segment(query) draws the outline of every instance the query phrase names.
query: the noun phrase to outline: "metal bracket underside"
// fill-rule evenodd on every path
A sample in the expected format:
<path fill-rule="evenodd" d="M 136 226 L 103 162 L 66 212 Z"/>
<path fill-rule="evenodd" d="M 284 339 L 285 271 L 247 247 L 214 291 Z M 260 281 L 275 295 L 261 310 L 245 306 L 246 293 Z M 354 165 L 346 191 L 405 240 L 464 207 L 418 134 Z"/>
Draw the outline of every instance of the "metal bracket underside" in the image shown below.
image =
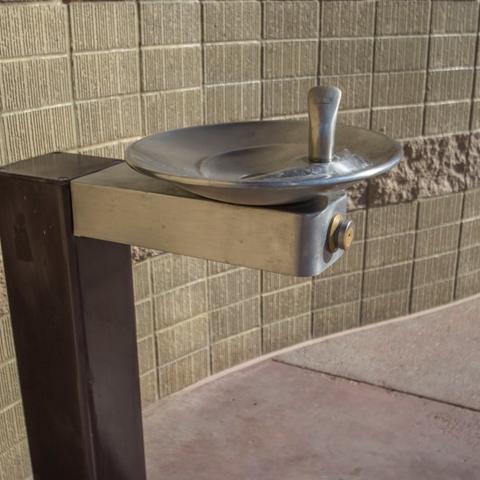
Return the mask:
<path fill-rule="evenodd" d="M 340 191 L 319 195 L 317 200 L 304 204 L 289 205 L 278 207 L 256 207 L 228 204 L 206 199 L 187 192 L 169 183 L 137 173 L 125 164 L 119 164 L 72 181 L 71 186 L 75 237 L 87 237 L 149 248 L 296 276 L 306 276 L 317 275 L 338 260 L 344 253 L 340 249 L 332 253 L 327 248 L 327 235 L 330 222 L 334 215 L 346 213 L 346 194 Z"/>

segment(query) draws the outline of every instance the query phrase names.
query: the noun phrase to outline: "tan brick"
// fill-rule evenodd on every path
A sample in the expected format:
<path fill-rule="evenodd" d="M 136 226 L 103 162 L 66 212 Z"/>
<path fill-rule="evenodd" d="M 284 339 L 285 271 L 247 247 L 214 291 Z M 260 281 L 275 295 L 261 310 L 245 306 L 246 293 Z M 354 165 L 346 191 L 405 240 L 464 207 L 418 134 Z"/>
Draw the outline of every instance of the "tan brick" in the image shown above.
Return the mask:
<path fill-rule="evenodd" d="M 237 269 L 238 267 L 236 266 L 220 262 L 210 261 L 211 260 L 207 261 L 207 265 L 208 275 L 214 275 L 225 272 L 229 270 Z"/>
<path fill-rule="evenodd" d="M 248 81 L 259 80 L 261 76 L 260 67 L 261 53 L 260 44 L 257 42 L 247 42 L 245 43 L 210 44 L 204 46 L 204 63 L 205 83 L 208 84 L 229 82 L 244 82 Z"/>
<path fill-rule="evenodd" d="M 253 40 L 260 39 L 261 35 L 261 3 L 258 1 L 241 1 L 229 2 L 206 1 L 202 2 L 203 10 L 204 42 L 215 42 L 241 40 Z"/>
<path fill-rule="evenodd" d="M 380 0 L 377 7 L 376 30 L 377 35 L 421 34 L 429 34 L 429 19 L 430 3 L 423 0 Z"/>
<path fill-rule="evenodd" d="M 263 17 L 264 25 L 263 30 L 265 39 L 309 38 L 317 38 L 319 33 L 318 16 L 319 3 L 313 0 L 291 1 L 286 0 L 281 2 L 268 0 L 263 3 L 264 13 Z"/>
<path fill-rule="evenodd" d="M 429 72 L 427 84 L 427 101 L 432 102 L 438 101 L 455 100 L 470 99 L 472 92 L 474 73 L 474 69 L 464 69 L 458 70 L 438 70 Z"/>
<path fill-rule="evenodd" d="M 147 372 L 155 368 L 156 364 L 155 357 L 156 357 L 155 348 L 155 341 L 153 336 L 149 336 L 137 342 L 139 365 L 139 373 L 142 374 Z"/>
<path fill-rule="evenodd" d="M 0 465 L 2 465 L 2 473 L 4 479 L 19 479 L 32 478 L 32 474 L 31 465 L 27 440 L 22 440 L 10 449 L 0 455 Z"/>
<path fill-rule="evenodd" d="M 323 76 L 319 83 L 338 87 L 342 90 L 341 109 L 345 110 L 367 108 L 370 106 L 370 96 L 372 77 L 370 74 L 362 74 L 358 75 L 325 76 Z"/>
<path fill-rule="evenodd" d="M 320 57 L 320 75 L 339 75 L 365 73 L 369 73 L 372 71 L 373 53 L 373 39 L 363 39 L 337 39 L 321 40 L 320 45 L 321 50 Z"/>
<path fill-rule="evenodd" d="M 128 48 L 134 48 L 138 46 L 138 39 L 137 30 L 138 26 L 137 11 L 135 2 L 73 2 L 69 5 L 70 13 L 72 44 L 73 51 L 86 51 Z"/>
<path fill-rule="evenodd" d="M 477 30 L 478 8 L 478 3 L 470 0 L 463 1 L 459 0 L 437 0 L 432 3 L 432 33 L 475 33 Z"/>
<path fill-rule="evenodd" d="M 154 403 L 158 400 L 158 392 L 157 371 L 152 371 L 147 373 L 140 376 L 140 388 L 141 396 L 142 408 L 146 408 Z"/>
<path fill-rule="evenodd" d="M 294 41 L 274 41 L 266 42 L 263 46 L 263 78 L 280 78 L 302 76 L 314 76 L 317 74 L 318 42 L 314 40 L 296 40 Z"/>
<path fill-rule="evenodd" d="M 206 314 L 198 317 L 191 319 L 160 331 L 157 334 L 158 356 L 158 364 L 163 365 L 208 346 L 208 319 Z"/>
<path fill-rule="evenodd" d="M 365 210 L 358 210 L 354 211 L 348 211 L 348 218 L 353 221 L 355 229 L 354 236 L 354 242 L 360 242 L 365 239 L 366 225 L 366 219 L 367 215 Z"/>
<path fill-rule="evenodd" d="M 201 46 L 193 46 L 173 46 L 143 49 L 141 57 L 143 73 L 143 78 L 142 87 L 144 91 L 170 90 L 200 86 L 202 82 Z"/>
<path fill-rule="evenodd" d="M 211 342 L 216 342 L 225 338 L 230 337 L 259 326 L 261 322 L 261 298 L 259 296 L 243 301 L 215 310 L 209 312 L 208 314 L 210 329 L 210 336 Z"/>
<path fill-rule="evenodd" d="M 89 145 L 106 142 L 112 140 L 137 136 L 142 135 L 141 126 L 141 118 L 140 95 L 126 96 L 78 102 L 76 106 L 79 134 L 79 140 L 82 145 Z"/>
<path fill-rule="evenodd" d="M 313 78 L 299 79 L 271 80 L 264 82 L 263 105 L 263 113 L 264 117 L 273 117 L 283 115 L 289 115 L 303 113 L 307 112 L 307 96 L 309 89 L 316 85 L 316 80 Z"/>
<path fill-rule="evenodd" d="M 413 72 L 399 72 L 379 73 L 374 75 L 373 106 L 386 106 L 399 105 L 418 104 L 423 103 L 425 92 L 426 71 L 415 71 Z"/>
<path fill-rule="evenodd" d="M 4 149 L 4 156 L 10 162 L 20 160 L 54 151 L 71 149 L 77 145 L 73 105 L 60 105 L 38 110 L 32 110 L 19 113 L 4 114 L 2 118 L 5 138 Z"/>
<path fill-rule="evenodd" d="M 479 96 L 480 98 L 480 70 L 479 68 L 475 68 L 474 70 L 475 74 L 474 85 L 474 98 L 478 99 Z M 478 63 L 478 57 L 477 59 L 477 65 Z"/>
<path fill-rule="evenodd" d="M 207 124 L 214 123 L 220 123 L 259 119 L 261 115 L 261 86 L 260 82 L 251 82 L 226 85 L 205 86 L 205 119 Z"/>
<path fill-rule="evenodd" d="M 455 279 L 447 279 L 449 280 L 442 281 L 412 289 L 411 308 L 412 313 L 442 305 L 453 301 Z"/>
<path fill-rule="evenodd" d="M 372 110 L 372 128 L 396 139 L 416 137 L 422 135 L 423 125 L 424 106 L 419 106 L 397 107 L 377 109 Z"/>
<path fill-rule="evenodd" d="M 408 314 L 409 310 L 410 294 L 410 290 L 404 290 L 384 295 L 370 298 L 362 299 L 361 316 L 361 325 L 364 325 L 398 317 Z"/>
<path fill-rule="evenodd" d="M 408 232 L 410 233 L 368 240 L 366 243 L 365 258 L 365 268 L 379 267 L 408 260 L 413 259 L 415 236 L 415 232 Z"/>
<path fill-rule="evenodd" d="M 480 216 L 480 189 L 475 189 L 465 192 L 464 208 L 463 215 L 464 219 L 472 218 Z"/>
<path fill-rule="evenodd" d="M 128 51 L 74 54 L 73 59 L 74 86 L 75 98 L 84 100 L 87 99 L 139 92 L 140 87 L 139 82 L 139 56 L 136 50 Z"/>
<path fill-rule="evenodd" d="M 475 246 L 459 249 L 458 271 L 458 275 L 463 275 L 471 273 L 476 270 L 480 270 L 480 245 L 475 245 Z"/>
<path fill-rule="evenodd" d="M 41 55 L 61 53 L 68 53 L 67 7 L 61 4 L 39 5 L 22 5 L 16 4 L 1 7 L 0 22 L 0 58 L 8 58 L 35 55 Z"/>
<path fill-rule="evenodd" d="M 480 293 L 480 269 L 469 274 L 458 276 L 457 279 L 455 289 L 455 299 L 459 299 L 463 298 Z"/>
<path fill-rule="evenodd" d="M 8 449 L 12 447 L 20 441 L 26 438 L 26 432 L 23 409 L 21 402 L 15 404 L 0 412 L 0 431 L 2 431 L 2 435 L 0 438 L 0 452 L 4 452 Z M 4 465 L 0 463 L 0 465 Z"/>
<path fill-rule="evenodd" d="M 358 301 L 337 305 L 322 309 L 313 312 L 313 336 L 318 337 L 335 333 L 359 326 L 360 320 L 360 299 Z"/>
<path fill-rule="evenodd" d="M 294 285 L 305 283 L 311 280 L 303 277 L 297 277 L 275 273 L 270 272 L 262 271 L 262 292 L 266 293 L 270 292 Z"/>
<path fill-rule="evenodd" d="M 140 19 L 141 45 L 158 45 L 199 43 L 201 40 L 201 35 L 200 6 L 199 2 L 184 0 L 180 2 L 140 2 Z"/>
<path fill-rule="evenodd" d="M 464 132 L 469 130 L 470 101 L 461 101 L 463 102 L 436 104 L 426 104 L 425 127 L 425 134 L 428 135 L 459 132 Z"/>
<path fill-rule="evenodd" d="M 475 61 L 476 35 L 469 34 L 465 35 L 432 36 L 430 42 L 430 68 L 463 67 L 474 67 Z"/>
<path fill-rule="evenodd" d="M 212 345 L 211 349 L 212 365 L 212 373 L 216 373 L 220 371 L 259 356 L 261 353 L 261 337 L 260 328 L 258 328 L 242 334 L 223 340 Z"/>
<path fill-rule="evenodd" d="M 359 271 L 363 268 L 364 252 L 364 242 L 354 242 L 349 251 L 344 253 L 342 257 L 330 267 L 321 274 L 322 278 L 354 272 Z"/>
<path fill-rule="evenodd" d="M 292 317 L 309 312 L 311 307 L 311 299 L 312 295 L 310 282 L 296 286 L 294 286 L 278 291 L 262 295 L 262 313 L 263 323 L 266 324 Z"/>
<path fill-rule="evenodd" d="M 8 315 L 3 315 L 0 319 L 0 364 L 15 357 L 15 350 L 13 340 L 13 334 L 11 326 L 11 322 Z"/>
<path fill-rule="evenodd" d="M 20 400 L 20 392 L 18 376 L 15 360 L 11 360 L 6 363 L 0 365 L 0 411 Z"/>
<path fill-rule="evenodd" d="M 353 110 L 351 111 L 342 111 L 338 113 L 338 122 L 341 123 L 352 126 L 369 129 L 370 125 L 370 110 Z"/>
<path fill-rule="evenodd" d="M 125 154 L 126 150 L 131 143 L 140 138 L 138 137 L 130 139 L 103 144 L 100 146 L 91 146 L 85 147 L 78 149 L 78 153 L 82 153 L 88 155 L 110 158 L 125 159 Z"/>
<path fill-rule="evenodd" d="M 471 129 L 475 131 L 476 131 L 480 130 L 480 100 L 474 100 L 473 105 L 472 112 Z"/>
<path fill-rule="evenodd" d="M 144 114 L 145 132 L 148 135 L 158 132 L 198 125 L 203 124 L 202 92 L 200 88 L 195 88 L 186 90 L 177 90 L 151 93 L 142 95 L 142 102 Z"/>
<path fill-rule="evenodd" d="M 153 312 L 152 301 L 149 299 L 140 302 L 135 305 L 136 318 L 137 334 L 137 338 L 140 339 L 144 338 L 153 334 L 154 330 Z"/>
<path fill-rule="evenodd" d="M 172 254 L 164 254 L 151 259 L 151 265 L 153 288 L 154 293 L 162 293 L 168 290 L 205 278 L 207 274 L 206 260 L 178 255 Z"/>
<path fill-rule="evenodd" d="M 363 291 L 363 295 L 365 298 L 383 295 L 397 291 L 408 289 L 410 285 L 413 261 L 404 263 L 370 270 L 364 272 Z"/>
<path fill-rule="evenodd" d="M 375 49 L 375 60 L 374 64 L 376 72 L 396 72 L 418 70 L 425 70 L 427 66 L 427 60 L 428 38 L 425 36 L 411 36 L 413 37 L 383 38 L 377 39 Z"/>
<path fill-rule="evenodd" d="M 461 232 L 460 247 L 466 247 L 475 245 L 480 244 L 480 219 L 479 218 L 472 220 L 464 221 L 461 228 Z"/>
<path fill-rule="evenodd" d="M 0 166 L 8 165 L 9 161 L 7 157 L 7 153 L 5 150 L 6 146 L 5 141 L 4 125 L 0 118 Z M 4 296 L 0 295 L 0 312 L 2 312 L 2 309 L 3 297 Z"/>
<path fill-rule="evenodd" d="M 209 360 L 208 349 L 204 349 L 182 358 L 159 368 L 159 396 L 162 398 L 201 380 L 209 375 Z"/>
<path fill-rule="evenodd" d="M 0 89 L 3 93 L 0 97 L 0 111 L 15 111 L 41 107 L 72 101 L 70 82 L 69 61 L 67 56 L 60 57 L 34 58 L 0 63 Z"/>
<path fill-rule="evenodd" d="M 412 286 L 417 287 L 436 282 L 437 281 L 450 278 L 455 277 L 457 264 L 457 252 L 455 251 L 449 253 L 426 258 L 420 260 L 416 260 L 414 264 L 414 269 L 413 273 Z"/>
<path fill-rule="evenodd" d="M 367 221 L 366 238 L 374 238 L 382 236 L 397 234 L 415 230 L 417 211 L 417 205 L 414 201 L 409 203 L 403 203 L 381 207 L 374 208 L 370 208 L 367 213 Z"/>
<path fill-rule="evenodd" d="M 211 310 L 223 307 L 255 296 L 260 294 L 260 271 L 242 268 L 240 268 L 220 275 L 208 278 L 208 286 L 209 308 Z"/>
<path fill-rule="evenodd" d="M 441 227 L 418 231 L 417 234 L 415 253 L 416 258 L 424 257 L 447 252 L 454 250 L 458 247 L 460 224 L 454 224 Z"/>
<path fill-rule="evenodd" d="M 359 299 L 361 295 L 362 273 L 359 272 L 325 279 L 321 278 L 315 279 L 313 285 L 313 309 L 318 309 L 329 306 L 352 301 Z"/>
<path fill-rule="evenodd" d="M 187 285 L 157 296 L 155 298 L 155 321 L 157 329 L 168 327 L 180 322 L 197 316 L 207 311 L 207 296 L 206 281 L 205 280 Z"/>
<path fill-rule="evenodd" d="M 310 331 L 311 315 L 307 314 L 296 317 L 280 321 L 263 327 L 263 353 L 268 353 L 308 340 L 310 337 Z"/>
<path fill-rule="evenodd" d="M 140 262 L 133 265 L 133 274 L 134 296 L 137 302 L 147 298 L 151 295 L 150 267 L 150 260 L 145 260 L 147 261 Z"/>
<path fill-rule="evenodd" d="M 459 193 L 450 195 L 427 199 L 423 199 L 418 202 L 418 213 L 417 228 L 421 229 L 437 227 L 441 225 L 456 222 L 460 220 L 462 215 L 463 193 Z"/>
<path fill-rule="evenodd" d="M 334 37 L 359 37 L 373 36 L 374 31 L 375 11 L 375 1 L 358 1 L 353 2 L 338 0 L 330 1 L 322 1 L 321 30 L 321 34 L 323 38 Z"/>

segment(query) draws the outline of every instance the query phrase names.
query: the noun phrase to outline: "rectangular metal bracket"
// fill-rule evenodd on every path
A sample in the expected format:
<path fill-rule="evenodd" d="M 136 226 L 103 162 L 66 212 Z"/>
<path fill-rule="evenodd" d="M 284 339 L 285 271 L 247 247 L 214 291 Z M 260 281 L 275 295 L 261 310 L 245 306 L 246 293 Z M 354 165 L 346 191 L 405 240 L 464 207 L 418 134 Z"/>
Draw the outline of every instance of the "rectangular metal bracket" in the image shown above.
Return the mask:
<path fill-rule="evenodd" d="M 344 255 L 342 249 L 332 253 L 327 248 L 328 227 L 334 214 L 346 214 L 346 195 L 342 192 L 334 192 L 319 196 L 316 201 L 303 204 L 274 207 L 256 207 L 228 204 L 206 199 L 187 192 L 166 182 L 137 173 L 125 164 L 120 164 L 71 181 L 71 186 L 75 235 L 154 249 L 297 276 L 310 276 L 319 274 Z"/>

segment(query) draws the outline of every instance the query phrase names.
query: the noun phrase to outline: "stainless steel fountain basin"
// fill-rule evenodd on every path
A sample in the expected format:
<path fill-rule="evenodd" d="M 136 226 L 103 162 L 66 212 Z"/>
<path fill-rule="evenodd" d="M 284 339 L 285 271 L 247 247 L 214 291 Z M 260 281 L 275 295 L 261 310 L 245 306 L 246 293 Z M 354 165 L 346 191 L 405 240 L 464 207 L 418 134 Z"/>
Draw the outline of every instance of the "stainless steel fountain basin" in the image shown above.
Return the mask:
<path fill-rule="evenodd" d="M 337 125 L 335 137 L 334 158 L 332 162 L 311 164 L 319 175 L 305 175 L 303 170 L 298 176 L 295 169 L 308 165 L 308 122 L 295 120 L 261 121 L 201 126 L 170 131 L 143 138 L 127 149 L 127 162 L 134 169 L 147 175 L 172 182 L 185 189 L 206 197 L 230 203 L 249 205 L 278 205 L 306 201 L 325 191 L 344 188 L 348 185 L 386 172 L 399 162 L 402 154 L 401 145 L 380 133 L 349 126 Z"/>

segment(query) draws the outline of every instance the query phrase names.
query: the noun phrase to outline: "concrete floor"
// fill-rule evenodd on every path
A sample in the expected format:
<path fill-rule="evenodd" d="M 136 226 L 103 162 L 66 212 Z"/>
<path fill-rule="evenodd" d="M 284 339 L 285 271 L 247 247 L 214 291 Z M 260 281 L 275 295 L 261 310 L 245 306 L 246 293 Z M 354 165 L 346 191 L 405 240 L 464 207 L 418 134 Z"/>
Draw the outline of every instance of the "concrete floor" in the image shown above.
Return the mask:
<path fill-rule="evenodd" d="M 320 341 L 236 371 L 164 400 L 145 414 L 145 432 L 149 480 L 229 479 L 294 480 L 480 480 L 480 474 L 480 347 L 480 297 L 444 309 Z"/>

